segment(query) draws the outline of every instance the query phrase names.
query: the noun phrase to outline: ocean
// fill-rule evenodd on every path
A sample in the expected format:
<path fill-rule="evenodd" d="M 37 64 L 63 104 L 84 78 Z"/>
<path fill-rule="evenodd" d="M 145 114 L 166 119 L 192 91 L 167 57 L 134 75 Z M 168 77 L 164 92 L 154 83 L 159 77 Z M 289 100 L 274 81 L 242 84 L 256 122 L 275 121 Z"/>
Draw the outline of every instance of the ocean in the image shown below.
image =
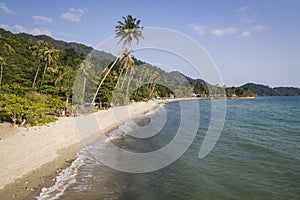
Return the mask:
<path fill-rule="evenodd" d="M 227 104 L 225 123 L 221 134 L 217 142 L 207 156 L 199 159 L 199 150 L 208 130 L 212 117 L 212 104 L 210 100 L 204 100 L 167 103 L 148 113 L 122 125 L 119 129 L 112 131 L 94 143 L 77 153 L 77 158 L 70 167 L 64 170 L 57 178 L 56 184 L 48 188 L 44 188 L 37 199 L 72 199 L 141 200 L 157 200 L 170 199 L 174 200 L 223 199 L 300 199 L 300 97 L 261 97 L 254 99 L 227 99 Z M 111 144 L 120 149 L 140 155 L 158 151 L 172 142 L 182 125 L 183 116 L 187 125 L 182 131 L 190 132 L 189 128 L 195 124 L 195 113 L 197 117 L 197 128 L 195 137 L 189 146 L 178 159 L 159 169 L 136 173 L 119 170 L 105 165 L 106 161 L 101 159 L 105 156 L 124 160 L 125 154 L 115 152 L 107 156 Z M 199 112 L 188 105 L 196 103 L 200 107 Z M 138 138 L 139 134 L 143 137 L 146 133 L 152 137 Z M 153 162 L 146 159 L 140 166 L 147 163 Z M 166 161 L 171 152 L 161 160 Z M 182 108 L 190 114 L 183 114 Z M 140 164 L 132 163 L 133 167 Z M 129 168 L 134 171 L 139 168 Z M 122 162 L 116 161 L 115 165 Z"/>

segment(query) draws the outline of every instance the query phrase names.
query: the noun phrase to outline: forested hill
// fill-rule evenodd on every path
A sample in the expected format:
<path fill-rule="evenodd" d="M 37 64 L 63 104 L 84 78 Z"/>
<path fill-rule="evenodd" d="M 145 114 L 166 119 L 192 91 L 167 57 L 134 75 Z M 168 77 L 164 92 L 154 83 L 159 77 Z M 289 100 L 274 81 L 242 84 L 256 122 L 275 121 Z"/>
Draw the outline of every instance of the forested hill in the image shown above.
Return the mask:
<path fill-rule="evenodd" d="M 43 124 L 55 119 L 51 116 L 59 110 L 66 107 L 74 109 L 75 104 L 83 107 L 94 98 L 97 105 L 101 105 L 99 109 L 106 109 L 112 102 L 118 104 L 127 103 L 133 100 L 137 101 L 168 97 L 189 97 L 193 96 L 208 97 L 234 97 L 257 96 L 251 89 L 235 88 L 226 88 L 226 95 L 224 88 L 211 85 L 200 79 L 196 80 L 189 78 L 178 72 L 167 72 L 157 67 L 134 58 L 131 59 L 132 64 L 130 68 L 124 68 L 126 60 L 118 60 L 106 78 L 105 74 L 116 58 L 116 57 L 106 52 L 94 50 L 82 44 L 72 43 L 56 40 L 46 35 L 35 36 L 23 33 L 15 34 L 0 28 L 0 121 L 7 121 L 19 124 L 28 123 L 32 125 Z M 99 92 L 95 91 L 103 80 L 104 80 Z"/>
<path fill-rule="evenodd" d="M 241 86 L 241 88 L 250 88 L 259 96 L 300 96 L 300 88 L 290 87 L 276 87 L 272 88 L 268 86 L 259 84 L 252 83 L 248 83 L 246 84 Z"/>
<path fill-rule="evenodd" d="M 89 47 L 82 44 L 72 42 L 68 43 L 60 40 L 56 40 L 46 35 L 40 35 L 34 36 L 29 34 L 23 33 L 18 33 L 20 34 L 15 34 L 19 37 L 25 42 L 31 40 L 35 42 L 39 41 L 40 40 L 44 41 L 52 45 L 54 48 L 62 50 L 69 49 L 73 49 L 79 56 L 84 57 L 88 55 L 93 49 L 92 47 Z"/>

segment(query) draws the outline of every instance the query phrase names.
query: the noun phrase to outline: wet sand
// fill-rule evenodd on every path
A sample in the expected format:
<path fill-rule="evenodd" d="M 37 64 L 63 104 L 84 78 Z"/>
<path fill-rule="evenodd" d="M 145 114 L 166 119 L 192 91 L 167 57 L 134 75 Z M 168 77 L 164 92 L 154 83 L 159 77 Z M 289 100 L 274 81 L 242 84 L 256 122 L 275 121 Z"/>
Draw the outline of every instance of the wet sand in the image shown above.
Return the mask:
<path fill-rule="evenodd" d="M 53 185 L 56 177 L 60 171 L 70 165 L 76 154 L 80 150 L 87 144 L 92 142 L 97 139 L 97 134 L 104 134 L 116 128 L 127 121 L 138 115 L 143 114 L 157 107 L 162 101 L 158 102 L 152 101 L 147 102 L 140 102 L 131 104 L 127 106 L 122 106 L 103 111 L 99 111 L 85 116 L 75 117 L 63 117 L 58 119 L 58 121 L 39 127 L 32 127 L 28 128 L 18 127 L 13 127 L 7 124 L 0 124 L 0 161 L 0 199 L 32 199 L 40 193 L 42 187 L 47 187 Z M 98 122 L 91 125 L 91 119 Z"/>

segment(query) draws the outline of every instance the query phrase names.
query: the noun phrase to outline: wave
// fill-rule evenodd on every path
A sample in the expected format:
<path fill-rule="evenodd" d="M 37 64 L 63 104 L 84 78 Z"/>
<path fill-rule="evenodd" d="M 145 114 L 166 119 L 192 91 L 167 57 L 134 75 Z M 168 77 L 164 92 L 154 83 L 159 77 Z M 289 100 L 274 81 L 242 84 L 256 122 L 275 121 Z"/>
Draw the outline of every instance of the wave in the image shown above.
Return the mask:
<path fill-rule="evenodd" d="M 68 187 L 76 182 L 76 177 L 78 173 L 79 168 L 84 164 L 84 159 L 83 155 L 81 151 L 77 153 L 76 158 L 69 167 L 63 170 L 56 178 L 56 183 L 52 186 L 48 188 L 42 188 L 40 195 L 36 198 L 39 200 L 45 200 L 45 199 L 49 200 L 53 200 L 57 199 L 63 195 L 65 191 Z"/>
<path fill-rule="evenodd" d="M 116 129 L 108 133 L 106 138 L 95 141 L 94 145 L 88 146 L 81 150 L 76 154 L 76 158 L 69 167 L 65 169 L 56 177 L 56 181 L 54 185 L 48 188 L 42 188 L 41 192 L 37 198 L 39 200 L 53 200 L 58 199 L 63 196 L 66 190 L 77 182 L 77 178 L 80 168 L 85 165 L 89 165 L 92 167 L 95 165 L 102 165 L 99 161 L 93 158 L 92 154 L 93 152 L 105 147 L 105 143 L 115 140 L 123 139 L 127 134 L 132 131 L 140 125 L 137 121 L 141 122 L 145 122 L 151 116 L 159 113 L 164 108 L 164 104 L 162 104 L 155 109 L 143 115 L 137 116 L 131 120 L 123 124 Z M 85 190 L 88 184 L 84 184 L 86 185 L 80 187 L 76 187 L 76 190 Z M 89 174 L 84 175 L 88 178 Z"/>

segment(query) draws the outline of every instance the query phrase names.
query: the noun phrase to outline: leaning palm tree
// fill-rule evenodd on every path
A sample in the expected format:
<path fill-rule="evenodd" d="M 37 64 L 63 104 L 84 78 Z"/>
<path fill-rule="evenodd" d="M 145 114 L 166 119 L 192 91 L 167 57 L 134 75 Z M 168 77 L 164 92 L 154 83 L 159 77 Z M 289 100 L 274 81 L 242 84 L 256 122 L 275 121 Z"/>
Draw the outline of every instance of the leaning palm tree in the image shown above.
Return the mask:
<path fill-rule="evenodd" d="M 119 43 L 123 40 L 123 46 L 120 53 L 109 67 L 98 86 L 93 98 L 92 103 L 94 103 L 98 93 L 104 81 L 116 63 L 120 60 L 121 56 L 125 50 L 125 49 L 130 47 L 133 40 L 136 40 L 138 44 L 140 38 L 142 39 L 144 38 L 142 34 L 143 27 L 139 26 L 141 21 L 134 18 L 130 15 L 126 16 L 128 17 L 123 17 L 124 22 L 118 21 L 116 26 L 115 27 L 115 37 L 120 38 Z"/>

